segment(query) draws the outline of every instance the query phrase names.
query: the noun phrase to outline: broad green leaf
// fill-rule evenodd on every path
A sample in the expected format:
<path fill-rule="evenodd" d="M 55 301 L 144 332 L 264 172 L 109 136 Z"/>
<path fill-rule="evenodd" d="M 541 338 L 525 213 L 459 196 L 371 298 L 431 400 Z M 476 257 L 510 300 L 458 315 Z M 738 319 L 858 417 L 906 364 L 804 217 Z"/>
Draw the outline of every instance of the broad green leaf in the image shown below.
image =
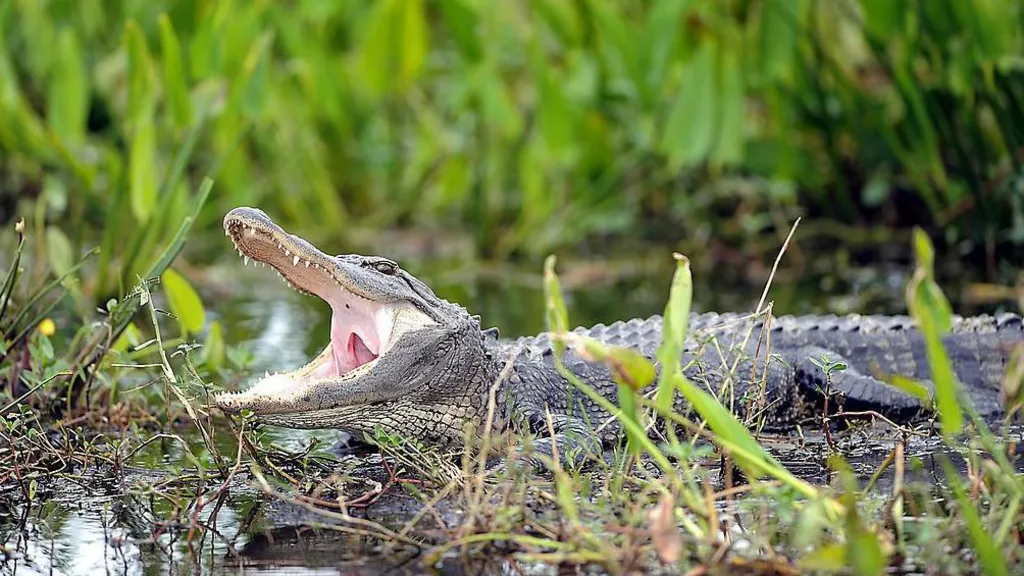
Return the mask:
<path fill-rule="evenodd" d="M 177 318 L 184 332 L 194 334 L 201 331 L 205 323 L 205 311 L 201 300 L 196 292 L 187 279 L 170 267 L 161 274 L 161 280 L 172 312 Z"/>
<path fill-rule="evenodd" d="M 907 0 L 860 0 L 865 26 L 870 33 L 882 41 L 892 38 L 899 38 L 904 28 L 904 22 L 908 12 Z"/>
<path fill-rule="evenodd" d="M 400 90 L 404 90 L 413 83 L 421 70 L 426 59 L 428 51 L 428 33 L 423 0 L 403 0 L 399 2 L 400 20 L 400 25 L 398 29 L 398 37 L 401 41 L 399 74 L 398 79 L 398 86 Z"/>
<path fill-rule="evenodd" d="M 69 27 L 62 27 L 59 32 L 57 49 L 58 57 L 55 62 L 54 74 L 49 83 L 47 98 L 47 121 L 55 133 L 68 143 L 77 143 L 83 138 L 89 99 L 89 84 L 82 58 L 82 52 L 74 30 Z"/>
<path fill-rule="evenodd" d="M 680 362 L 688 328 L 692 298 L 693 282 L 688 258 L 674 253 L 676 265 L 670 288 L 668 300 L 663 317 L 662 339 L 657 352 L 657 358 L 662 369 L 660 374 L 656 399 L 656 407 L 661 411 L 671 410 L 675 391 L 671 377 L 681 372 Z"/>
<path fill-rule="evenodd" d="M 523 121 L 520 109 L 515 105 L 503 80 L 493 63 L 484 60 L 473 72 L 472 81 L 476 90 L 488 128 L 492 129 L 507 140 L 512 140 L 519 136 L 523 128 Z"/>
<path fill-rule="evenodd" d="M 188 89 L 188 83 L 182 57 L 181 46 L 170 19 L 166 14 L 161 14 L 159 18 L 164 94 L 170 108 L 174 122 L 179 128 L 187 126 L 191 123 L 191 110 Z"/>
<path fill-rule="evenodd" d="M 358 51 L 359 57 L 358 64 L 361 78 L 372 92 L 379 95 L 394 91 L 404 91 L 415 81 L 426 59 L 428 48 L 428 39 L 423 0 L 382 0 L 372 6 Z"/>
<path fill-rule="evenodd" d="M 684 17 L 691 4 L 691 0 L 657 0 L 652 7 L 646 21 L 644 37 L 645 43 L 649 48 L 647 63 L 646 80 L 649 87 L 655 93 L 660 92 L 666 71 L 673 60 L 674 53 L 678 37 L 684 28 Z"/>
<path fill-rule="evenodd" d="M 441 14 L 462 57 L 468 62 L 473 63 L 479 61 L 482 55 L 482 51 L 478 29 L 479 21 L 475 6 L 471 5 L 467 0 L 440 0 Z"/>
<path fill-rule="evenodd" d="M 64 215 L 68 202 L 67 180 L 60 177 L 55 174 L 47 174 L 43 179 L 43 185 L 42 196 L 45 200 L 47 206 L 47 210 L 52 214 Z"/>
<path fill-rule="evenodd" d="M 47 255 L 55 277 L 60 277 L 65 275 L 75 267 L 75 258 L 71 244 L 64 232 L 59 227 L 51 226 L 46 229 Z"/>
<path fill-rule="evenodd" d="M 600 363 L 608 367 L 613 378 L 617 383 L 634 391 L 641 391 L 653 382 L 657 375 L 654 365 L 644 356 L 634 349 L 617 346 L 609 346 L 595 339 L 581 336 L 573 333 L 564 333 L 560 337 L 570 345 L 580 357 L 589 362 Z"/>
<path fill-rule="evenodd" d="M 150 107 L 146 113 L 136 119 L 130 145 L 129 186 L 132 212 L 138 222 L 142 223 L 147 221 L 157 200 L 156 151 L 156 138 L 153 111 Z"/>
<path fill-rule="evenodd" d="M 536 54 L 534 67 L 536 80 L 539 87 L 538 118 L 539 126 L 549 153 L 559 160 L 566 161 L 575 147 L 574 131 L 575 119 L 574 111 L 565 97 L 563 84 L 553 77 L 556 72 L 549 63 L 544 60 L 542 55 Z"/>
<path fill-rule="evenodd" d="M 142 341 L 141 333 L 137 326 L 133 323 L 130 323 L 117 339 L 111 347 L 114 350 L 122 352 L 126 351 L 131 347 L 139 345 Z"/>
<path fill-rule="evenodd" d="M 393 0 L 382 0 L 372 4 L 369 13 L 362 27 L 363 38 L 358 48 L 358 76 L 363 84 L 374 94 L 382 94 L 390 90 L 393 84 L 395 64 L 392 52 L 393 31 Z"/>
<path fill-rule="evenodd" d="M 847 566 L 846 557 L 846 547 L 842 544 L 829 544 L 815 549 L 802 557 L 799 562 L 800 566 L 804 569 L 814 571 L 840 572 Z"/>
<path fill-rule="evenodd" d="M 797 55 L 796 51 L 798 35 L 802 34 L 801 29 L 802 14 L 806 7 L 806 0 L 766 0 L 761 4 L 760 33 L 760 45 L 759 54 L 761 63 L 760 72 L 769 81 L 781 80 L 787 83 L 792 80 L 794 67 L 797 63 Z"/>
<path fill-rule="evenodd" d="M 990 62 L 1009 56 L 1018 56 L 1015 47 L 1015 39 L 1019 39 L 1020 24 L 1019 19 L 1008 18 L 1007 13 L 1009 6 L 1005 0 L 973 0 L 963 3 L 959 7 L 965 18 L 970 22 L 974 43 L 980 50 L 981 55 Z M 1019 41 L 1016 47 L 1019 50 Z"/>
<path fill-rule="evenodd" d="M 563 45 L 574 46 L 580 42 L 582 35 L 582 24 L 576 3 L 562 0 L 532 0 L 531 6 L 539 17 L 561 41 Z"/>
<path fill-rule="evenodd" d="M 588 0 L 586 4 L 601 38 L 599 46 L 612 69 L 620 73 L 622 77 L 617 79 L 623 87 L 629 89 L 630 96 L 642 94 L 646 87 L 644 66 L 641 57 L 641 50 L 645 43 L 639 37 L 641 31 L 634 30 L 619 10 L 620 3 L 607 0 Z"/>
<path fill-rule="evenodd" d="M 937 128 L 930 115 L 925 94 L 915 75 L 910 62 L 896 62 L 892 68 L 894 80 L 899 88 L 906 108 L 910 112 L 903 129 L 908 131 L 907 139 L 914 144 L 910 152 L 916 164 L 920 165 L 919 169 L 927 172 L 940 188 L 946 185 L 948 177 L 941 159 L 942 155 L 939 149 L 939 144 L 936 133 Z M 938 206 L 932 201 L 932 206 L 937 212 Z"/>
<path fill-rule="evenodd" d="M 885 381 L 899 389 L 919 399 L 925 405 L 929 405 L 932 400 L 930 392 L 925 386 L 914 380 L 898 374 L 892 374 Z"/>
<path fill-rule="evenodd" d="M 153 66 L 150 53 L 144 33 L 134 20 L 130 19 L 126 22 L 123 41 L 128 57 L 128 116 L 130 123 L 136 123 L 143 117 L 152 113 L 153 101 L 153 89 L 152 84 Z"/>
<path fill-rule="evenodd" d="M 229 101 L 232 108 L 243 112 L 249 116 L 258 117 L 262 111 L 262 107 L 266 96 L 265 86 L 267 59 L 273 40 L 273 33 L 265 32 L 258 37 L 248 48 L 240 70 L 232 80 L 230 90 Z"/>
<path fill-rule="evenodd" d="M 37 331 L 37 342 L 39 346 L 40 359 L 48 363 L 54 359 L 54 351 L 52 342 L 48 336 L 42 333 L 42 331 Z"/>
<path fill-rule="evenodd" d="M 734 165 L 742 162 L 744 149 L 746 118 L 744 87 L 737 49 L 720 43 L 719 48 L 719 57 L 717 61 L 719 84 L 718 83 L 717 109 L 718 127 L 716 133 L 716 144 L 711 158 L 721 165 Z"/>
<path fill-rule="evenodd" d="M 210 325 L 203 347 L 204 361 L 211 369 L 218 369 L 224 365 L 226 353 L 222 326 L 220 321 L 213 321 Z"/>
<path fill-rule="evenodd" d="M 521 221 L 523 226 L 530 234 L 550 216 L 552 200 L 558 197 L 550 192 L 545 174 L 547 156 L 544 151 L 545 147 L 539 138 L 532 137 L 518 156 L 518 178 L 523 197 L 521 205 Z"/>
<path fill-rule="evenodd" d="M 708 39 L 701 43 L 696 53 L 685 67 L 680 86 L 661 137 L 660 150 L 667 155 L 673 170 L 685 165 L 692 165 L 703 161 L 711 150 L 715 137 L 715 120 L 719 114 L 718 93 L 715 86 L 715 48 L 712 40 Z"/>

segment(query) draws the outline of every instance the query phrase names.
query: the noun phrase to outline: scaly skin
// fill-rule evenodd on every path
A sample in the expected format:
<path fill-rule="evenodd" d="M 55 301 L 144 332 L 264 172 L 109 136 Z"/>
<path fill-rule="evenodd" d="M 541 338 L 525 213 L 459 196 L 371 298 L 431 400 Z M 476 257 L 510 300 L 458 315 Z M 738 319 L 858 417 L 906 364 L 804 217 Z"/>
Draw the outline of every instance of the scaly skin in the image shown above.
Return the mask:
<path fill-rule="evenodd" d="M 687 378 L 713 392 L 737 413 L 753 422 L 761 420 L 765 429 L 783 431 L 820 422 L 824 405 L 825 374 L 813 360 L 825 358 L 848 365 L 845 370 L 832 373 L 828 388 L 832 394 L 829 413 L 835 413 L 841 402 L 845 411 L 873 411 L 897 422 L 908 423 L 930 415 L 918 399 L 882 381 L 886 374 L 897 374 L 915 378 L 933 393 L 924 343 L 911 318 L 903 316 L 788 316 L 773 318 L 769 329 L 762 333 L 762 321 L 744 315 L 707 313 L 690 315 L 690 336 L 681 363 Z M 513 412 L 523 413 L 532 432 L 545 432 L 544 404 L 570 429 L 587 429 L 579 420 L 603 425 L 611 415 L 577 391 L 556 373 L 548 335 L 522 338 L 512 344 L 495 343 L 494 357 L 506 356 L 515 345 L 523 348 L 503 389 Z M 1001 382 L 1012 345 L 1024 341 L 1021 316 L 1009 314 L 955 319 L 953 329 L 943 340 L 967 399 L 981 416 L 992 419 L 1001 415 Z M 612 345 L 633 348 L 654 362 L 661 335 L 662 322 L 660 316 L 574 330 L 578 334 Z M 569 350 L 564 360 L 568 369 L 607 398 L 614 399 L 617 389 L 607 368 L 591 363 Z M 605 428 L 600 440 L 611 441 L 620 433 L 617 421 L 611 420 Z M 674 409 L 683 413 L 689 408 L 683 396 L 676 394 Z M 764 337 L 769 338 L 770 350 L 766 355 Z"/>
<path fill-rule="evenodd" d="M 217 396 L 214 403 L 227 412 L 250 410 L 263 422 L 295 428 L 334 428 L 356 433 L 380 430 L 437 444 L 461 444 L 466 424 L 481 425 L 487 415 L 489 394 L 494 387 L 496 403 L 495 426 L 548 436 L 548 413 L 562 448 L 614 441 L 621 432 L 615 419 L 557 374 L 548 334 L 505 341 L 459 305 L 437 298 L 425 285 L 386 259 L 356 255 L 328 256 L 297 237 L 290 236 L 257 209 L 240 208 L 225 216 L 225 229 L 243 254 L 275 267 L 292 283 L 327 300 L 334 296 L 333 288 L 387 306 L 405 305 L 408 327 L 378 358 L 353 372 L 319 379 L 300 376 L 315 369 L 317 359 L 288 386 L 257 386 L 240 394 L 228 393 Z M 826 377 L 814 360 L 825 358 L 846 364 L 846 369 L 832 374 L 829 385 L 831 412 L 843 403 L 845 410 L 873 411 L 899 422 L 910 422 L 928 413 L 919 400 L 883 382 L 884 374 L 898 374 L 918 379 L 930 390 L 930 373 L 922 339 L 911 318 L 898 316 L 814 316 L 773 318 L 765 331 L 760 320 L 734 314 L 693 314 L 682 364 L 688 378 L 716 394 L 743 419 L 782 431 L 819 420 L 825 400 Z M 999 417 L 1001 381 L 1012 347 L 1024 341 L 1021 316 L 1007 314 L 956 319 L 944 342 L 966 398 L 983 417 Z M 661 335 L 661 317 L 576 329 L 576 333 L 612 345 L 633 348 L 654 362 Z M 607 368 L 567 351 L 564 362 L 570 371 L 614 403 L 617 388 Z M 686 399 L 676 394 L 675 410 L 687 412 Z M 535 444 L 543 452 L 550 452 L 550 440 Z"/>

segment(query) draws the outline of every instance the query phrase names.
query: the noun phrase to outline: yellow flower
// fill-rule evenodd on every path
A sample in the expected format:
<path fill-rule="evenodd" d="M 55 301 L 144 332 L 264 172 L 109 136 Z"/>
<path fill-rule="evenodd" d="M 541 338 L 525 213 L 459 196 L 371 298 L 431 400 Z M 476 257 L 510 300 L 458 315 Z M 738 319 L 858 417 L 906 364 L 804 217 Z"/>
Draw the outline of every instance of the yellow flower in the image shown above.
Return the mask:
<path fill-rule="evenodd" d="M 39 323 L 38 330 L 44 335 L 48 337 L 53 335 L 55 332 L 55 325 L 54 321 L 50 318 L 45 318 Z"/>

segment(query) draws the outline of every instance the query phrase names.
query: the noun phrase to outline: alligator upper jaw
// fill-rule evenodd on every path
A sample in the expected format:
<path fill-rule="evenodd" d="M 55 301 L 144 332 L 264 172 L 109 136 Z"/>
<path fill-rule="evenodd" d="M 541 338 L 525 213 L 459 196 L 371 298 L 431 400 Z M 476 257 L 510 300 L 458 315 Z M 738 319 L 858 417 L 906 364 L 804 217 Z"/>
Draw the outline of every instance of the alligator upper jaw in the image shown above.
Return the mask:
<path fill-rule="evenodd" d="M 313 389 L 330 382 L 340 385 L 372 370 L 380 356 L 388 352 L 392 343 L 403 333 L 434 322 L 406 301 L 382 302 L 371 299 L 352 291 L 359 288 L 345 274 L 337 260 L 325 254 L 304 240 L 288 234 L 260 211 L 251 209 L 235 209 L 224 220 L 224 230 L 248 265 L 249 259 L 274 268 L 289 286 L 301 292 L 317 296 L 328 303 L 332 310 L 330 341 L 321 353 L 306 365 L 294 371 L 277 374 L 267 374 L 242 393 L 222 393 L 213 400 L 222 409 L 234 413 L 248 408 L 258 415 L 311 410 L 307 400 Z"/>

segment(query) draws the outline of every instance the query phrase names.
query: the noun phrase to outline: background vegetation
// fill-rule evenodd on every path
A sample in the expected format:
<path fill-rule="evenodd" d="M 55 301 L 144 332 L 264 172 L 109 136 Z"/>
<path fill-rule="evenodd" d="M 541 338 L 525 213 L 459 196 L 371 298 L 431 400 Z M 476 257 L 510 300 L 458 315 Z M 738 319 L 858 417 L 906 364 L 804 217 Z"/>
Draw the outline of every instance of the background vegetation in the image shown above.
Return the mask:
<path fill-rule="evenodd" d="M 1020 176 L 1024 113 L 1020 1 L 931 2 L 920 0 L 537 0 L 495 3 L 484 0 L 424 0 L 258 2 L 186 0 L 176 2 L 4 0 L 0 10 L 0 220 L 26 213 L 51 226 L 46 241 L 80 253 L 102 244 L 94 290 L 104 296 L 126 288 L 185 214 L 202 177 L 215 176 L 217 185 L 196 232 L 218 230 L 220 215 L 237 204 L 258 205 L 317 240 L 356 243 L 382 228 L 456 231 L 470 239 L 471 255 L 499 258 L 520 254 L 533 260 L 598 236 L 638 236 L 660 241 L 748 238 L 780 226 L 771 209 L 862 227 L 923 225 L 970 255 L 989 254 L 989 275 L 998 273 L 997 251 L 1007 256 L 1024 244 L 1024 198 Z"/>

